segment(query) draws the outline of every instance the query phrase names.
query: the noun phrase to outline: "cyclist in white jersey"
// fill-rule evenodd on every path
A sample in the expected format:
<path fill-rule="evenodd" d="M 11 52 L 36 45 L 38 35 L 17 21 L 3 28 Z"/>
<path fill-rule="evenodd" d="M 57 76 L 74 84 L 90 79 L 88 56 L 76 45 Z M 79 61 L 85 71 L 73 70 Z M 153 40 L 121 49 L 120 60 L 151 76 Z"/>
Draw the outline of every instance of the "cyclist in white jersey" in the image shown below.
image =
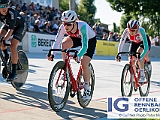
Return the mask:
<path fill-rule="evenodd" d="M 139 82 L 142 83 L 146 81 L 144 71 L 144 65 L 143 58 L 145 57 L 148 64 L 152 64 L 150 63 L 150 59 L 148 55 L 148 51 L 150 51 L 151 45 L 151 43 L 148 36 L 147 36 L 145 31 L 144 28 L 142 28 L 137 20 L 131 20 L 127 23 L 127 27 L 124 31 L 122 35 L 118 49 L 118 52 L 122 52 L 123 47 L 127 37 L 128 37 L 131 42 L 129 50 L 130 48 L 130 53 L 135 53 L 137 51 L 141 53 L 140 58 L 138 61 L 139 66 L 141 71 L 141 76 Z M 136 74 L 135 60 L 136 60 L 135 56 L 137 55 L 132 56 L 134 57 L 133 60 L 132 64 L 134 67 L 134 71 Z M 120 61 L 121 57 L 119 56 L 117 56 L 116 59 L 118 61 Z"/>
<path fill-rule="evenodd" d="M 85 81 L 84 86 L 84 96 L 83 94 L 84 99 L 89 99 L 91 98 L 90 94 L 90 90 L 89 83 L 91 75 L 91 72 L 88 66 L 91 60 L 95 50 L 96 44 L 96 36 L 94 31 L 93 30 L 86 22 L 77 20 L 77 15 L 74 11 L 70 10 L 66 11 L 64 11 L 61 18 L 62 22 L 61 26 L 60 26 L 57 34 L 55 39 L 55 43 L 53 44 L 52 49 L 55 49 L 59 48 L 59 47 L 62 42 L 62 49 L 74 48 L 80 46 L 81 46 L 81 48 L 78 53 L 77 56 L 76 61 L 78 61 L 80 57 L 80 63 L 82 66 L 83 72 L 82 70 L 84 81 Z M 47 58 L 49 59 L 47 60 L 52 60 L 54 57 L 56 52 L 53 52 L 51 56 Z M 62 53 L 62 57 L 64 61 L 65 59 L 65 53 Z M 63 35 L 67 35 L 63 40 L 61 39 L 65 36 Z"/>

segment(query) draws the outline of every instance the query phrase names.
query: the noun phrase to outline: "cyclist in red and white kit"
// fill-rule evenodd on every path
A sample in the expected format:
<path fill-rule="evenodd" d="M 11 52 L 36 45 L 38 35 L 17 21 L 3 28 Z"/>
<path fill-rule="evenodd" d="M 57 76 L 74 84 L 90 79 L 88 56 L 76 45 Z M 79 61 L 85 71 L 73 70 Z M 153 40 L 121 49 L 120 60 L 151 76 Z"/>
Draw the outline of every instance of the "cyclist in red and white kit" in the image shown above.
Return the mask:
<path fill-rule="evenodd" d="M 81 46 L 81 48 L 78 53 L 76 61 L 80 59 L 80 63 L 82 66 L 82 72 L 85 83 L 84 84 L 84 93 L 83 98 L 85 99 L 89 99 L 91 98 L 90 94 L 90 90 L 89 83 L 91 75 L 91 72 L 89 68 L 89 64 L 91 60 L 95 50 L 96 44 L 96 36 L 94 31 L 93 30 L 86 22 L 77 20 L 77 15 L 74 11 L 70 10 L 63 12 L 61 17 L 62 23 L 59 29 L 55 39 L 55 42 L 52 47 L 54 49 L 60 48 L 60 44 L 62 43 L 62 49 L 75 48 L 79 46 Z M 48 60 L 52 60 L 52 56 L 53 56 L 54 57 L 55 53 L 54 51 L 53 54 L 49 58 L 47 55 L 48 59 Z M 65 53 L 62 53 L 62 57 L 64 61 L 65 59 Z M 63 40 L 61 39 L 65 36 L 63 35 L 67 35 Z"/>
<path fill-rule="evenodd" d="M 141 74 L 140 72 L 141 76 L 139 82 L 142 83 L 146 81 L 145 75 L 144 72 L 144 60 L 143 62 L 144 56 L 146 60 L 149 65 L 150 70 L 151 64 L 150 59 L 148 55 L 149 52 L 151 47 L 151 43 L 149 37 L 147 36 L 145 31 L 144 28 L 142 28 L 137 20 L 131 20 L 127 23 L 127 27 L 124 31 L 122 35 L 118 49 L 118 52 L 122 52 L 123 47 L 127 37 L 128 37 L 131 42 L 130 47 L 129 49 L 130 53 L 135 53 L 137 51 L 140 53 L 141 53 L 140 58 L 138 61 L 138 63 L 140 68 Z M 132 64 L 134 67 L 134 72 L 136 73 L 135 61 L 136 59 L 136 53 L 133 57 L 133 61 L 134 60 L 132 63 Z M 117 56 L 116 59 L 118 61 L 120 61 L 121 56 Z"/>

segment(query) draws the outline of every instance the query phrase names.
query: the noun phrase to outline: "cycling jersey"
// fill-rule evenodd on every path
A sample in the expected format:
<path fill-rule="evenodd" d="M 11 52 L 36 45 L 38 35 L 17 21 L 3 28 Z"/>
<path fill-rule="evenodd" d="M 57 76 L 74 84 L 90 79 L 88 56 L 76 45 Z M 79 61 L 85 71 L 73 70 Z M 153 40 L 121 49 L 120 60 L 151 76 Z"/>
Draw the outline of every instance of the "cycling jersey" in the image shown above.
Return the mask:
<path fill-rule="evenodd" d="M 123 47 L 127 37 L 128 37 L 131 42 L 138 44 L 141 42 L 143 42 L 144 48 L 144 49 L 141 55 L 140 54 L 140 59 L 143 59 L 147 52 L 148 52 L 149 48 L 147 39 L 145 30 L 143 29 L 145 28 L 139 27 L 138 31 L 137 31 L 136 35 L 130 35 L 129 32 L 128 28 L 125 29 L 122 35 L 122 37 L 120 41 L 119 47 L 118 48 L 118 52 L 122 52 Z"/>
<path fill-rule="evenodd" d="M 62 40 L 62 37 L 66 34 L 71 37 L 74 38 L 80 38 L 82 44 L 82 48 L 80 50 L 77 55 L 80 57 L 82 57 L 85 53 L 87 51 L 88 45 L 88 41 L 95 37 L 95 32 L 93 30 L 86 22 L 82 21 L 78 21 L 76 22 L 78 27 L 76 32 L 75 33 L 67 32 L 66 32 L 63 24 L 60 26 L 57 34 L 55 40 L 55 42 L 52 47 L 54 49 L 60 48 L 59 47 Z"/>
<path fill-rule="evenodd" d="M 14 36 L 12 37 L 18 40 L 21 41 L 23 37 L 25 34 L 26 30 L 26 26 L 25 22 L 23 18 L 18 12 L 18 11 L 11 9 L 13 8 L 8 8 L 8 11 L 6 15 L 4 15 L 0 14 L 0 21 L 3 23 L 2 28 L 3 29 L 7 31 L 9 30 L 7 29 L 14 29 L 13 34 Z"/>
<path fill-rule="evenodd" d="M 7 25 L 9 29 L 15 29 L 13 28 L 24 23 L 24 19 L 22 17 L 18 12 L 19 11 L 14 10 L 10 8 L 8 8 L 8 10 L 7 15 L 4 15 L 0 14 L 0 20 L 3 24 Z"/>

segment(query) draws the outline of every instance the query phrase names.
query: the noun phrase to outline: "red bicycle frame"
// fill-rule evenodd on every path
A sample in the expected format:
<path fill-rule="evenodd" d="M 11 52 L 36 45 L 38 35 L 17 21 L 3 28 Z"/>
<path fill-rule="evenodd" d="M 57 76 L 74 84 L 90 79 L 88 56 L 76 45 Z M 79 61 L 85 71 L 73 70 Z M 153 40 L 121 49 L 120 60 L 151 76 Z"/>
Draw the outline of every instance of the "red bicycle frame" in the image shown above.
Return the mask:
<path fill-rule="evenodd" d="M 134 83 L 136 88 L 140 87 L 139 83 L 138 82 L 140 78 L 140 72 L 138 68 L 138 75 L 136 76 L 135 72 L 137 71 L 134 71 L 134 69 L 132 65 L 132 63 L 133 59 L 131 55 L 130 58 L 130 60 L 129 61 L 131 74 L 131 80 L 132 78 L 132 74 L 134 78 L 135 83 L 134 81 Z M 136 66 L 135 65 L 135 67 L 136 67 Z"/>
<path fill-rule="evenodd" d="M 71 66 L 70 60 L 71 56 L 70 57 L 69 53 L 67 53 L 65 59 L 65 64 L 66 62 L 64 73 L 64 79 L 63 86 L 65 84 L 66 78 L 67 77 L 66 74 L 69 74 L 70 79 L 73 91 L 76 92 L 79 90 L 77 89 L 82 89 L 83 87 L 81 84 L 79 88 L 78 85 L 79 80 L 82 70 L 82 66 L 80 65 L 79 69 L 76 80 L 73 74 L 73 72 Z M 58 82 L 62 73 L 62 70 L 61 70 L 58 77 L 56 84 L 58 84 Z"/>

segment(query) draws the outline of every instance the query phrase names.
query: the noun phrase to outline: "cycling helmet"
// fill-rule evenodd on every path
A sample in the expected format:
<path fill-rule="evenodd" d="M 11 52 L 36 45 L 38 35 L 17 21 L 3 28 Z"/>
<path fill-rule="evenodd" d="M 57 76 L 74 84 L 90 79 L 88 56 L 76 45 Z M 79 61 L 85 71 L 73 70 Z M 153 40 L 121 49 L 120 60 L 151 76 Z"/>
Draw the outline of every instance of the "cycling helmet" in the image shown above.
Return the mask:
<path fill-rule="evenodd" d="M 130 20 L 127 24 L 127 28 L 132 29 L 138 29 L 140 25 L 138 21 L 136 20 Z"/>
<path fill-rule="evenodd" d="M 69 11 L 64 11 L 62 14 L 61 18 L 62 22 L 70 23 L 74 22 L 77 18 L 77 16 L 76 12 L 72 10 L 67 10 Z"/>
<path fill-rule="evenodd" d="M 5 8 L 9 6 L 10 0 L 0 0 L 0 8 Z"/>

